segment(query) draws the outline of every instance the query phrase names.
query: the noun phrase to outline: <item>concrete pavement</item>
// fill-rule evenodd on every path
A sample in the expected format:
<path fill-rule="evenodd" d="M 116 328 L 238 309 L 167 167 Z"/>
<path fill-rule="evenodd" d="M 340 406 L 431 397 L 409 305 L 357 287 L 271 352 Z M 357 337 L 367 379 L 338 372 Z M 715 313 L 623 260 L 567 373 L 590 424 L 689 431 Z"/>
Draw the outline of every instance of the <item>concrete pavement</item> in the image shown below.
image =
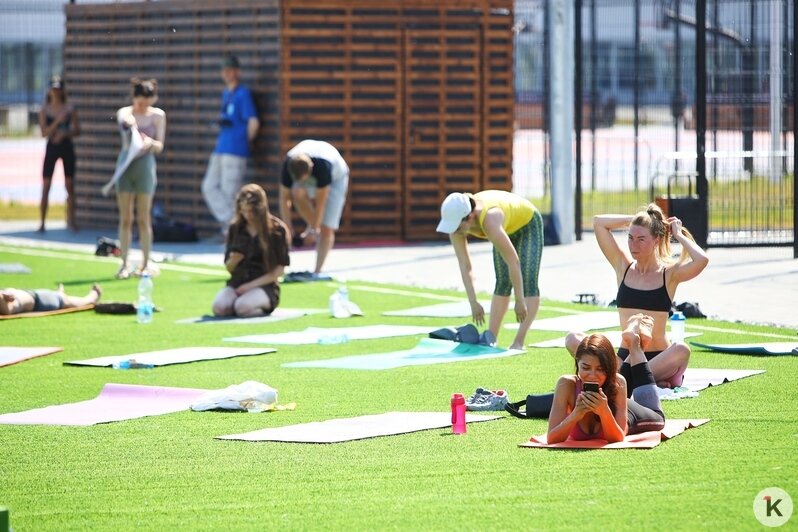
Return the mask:
<path fill-rule="evenodd" d="M 676 302 L 698 302 L 703 313 L 721 320 L 772 324 L 798 330 L 798 260 L 792 259 L 792 248 L 709 248 L 710 265 L 699 277 L 680 286 L 675 298 Z M 336 280 L 355 281 L 360 280 L 420 287 L 462 290 L 457 262 L 449 243 L 433 243 L 379 247 L 336 247 L 327 259 L 327 270 Z M 583 240 L 569 245 L 544 247 L 540 280 L 542 297 L 559 301 L 573 301 L 578 293 L 593 293 L 604 304 L 614 299 L 616 289 L 613 271 L 602 255 L 591 233 L 586 233 Z M 0 222 L 0 245 L 77 249 L 93 252 L 100 232 L 89 230 L 72 233 L 56 223 L 44 234 L 35 233 L 36 222 Z M 201 242 L 192 244 L 155 244 L 154 253 L 173 255 L 184 263 L 222 265 L 223 245 L 214 243 Z M 493 288 L 492 254 L 490 243 L 473 242 L 469 245 L 476 278 L 477 291 L 490 293 Z M 296 250 L 291 253 L 291 271 L 312 270 L 316 254 L 311 250 Z"/>

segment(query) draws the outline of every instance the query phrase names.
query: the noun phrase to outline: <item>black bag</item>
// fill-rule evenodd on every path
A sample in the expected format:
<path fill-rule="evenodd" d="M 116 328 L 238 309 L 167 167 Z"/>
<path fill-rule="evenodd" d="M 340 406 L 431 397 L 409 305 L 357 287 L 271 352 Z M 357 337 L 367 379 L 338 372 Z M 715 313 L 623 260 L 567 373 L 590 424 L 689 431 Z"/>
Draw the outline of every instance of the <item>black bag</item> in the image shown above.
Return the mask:
<path fill-rule="evenodd" d="M 110 238 L 106 237 L 99 237 L 97 240 L 97 247 L 95 253 L 96 256 L 121 256 L 121 249 L 119 246 L 119 242 Z"/>
<path fill-rule="evenodd" d="M 554 395 L 552 392 L 548 394 L 534 395 L 528 395 L 525 400 L 513 403 L 508 403 L 504 406 L 506 411 L 515 417 L 523 419 L 547 419 L 552 408 Z M 519 410 L 523 407 L 524 411 Z"/>
<path fill-rule="evenodd" d="M 154 242 L 194 242 L 198 241 L 197 233 L 193 225 L 185 223 L 173 221 L 167 218 L 155 218 L 153 225 L 153 238 Z"/>
<path fill-rule="evenodd" d="M 675 306 L 676 310 L 682 312 L 686 318 L 706 318 L 707 316 L 703 314 L 699 307 L 698 303 L 685 302 Z"/>

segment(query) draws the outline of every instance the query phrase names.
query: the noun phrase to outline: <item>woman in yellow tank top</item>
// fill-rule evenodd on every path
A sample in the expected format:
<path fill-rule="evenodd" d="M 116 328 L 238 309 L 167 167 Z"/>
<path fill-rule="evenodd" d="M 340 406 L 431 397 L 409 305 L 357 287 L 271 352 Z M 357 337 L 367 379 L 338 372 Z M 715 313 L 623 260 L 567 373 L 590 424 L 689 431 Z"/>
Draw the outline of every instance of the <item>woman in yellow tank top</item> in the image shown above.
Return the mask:
<path fill-rule="evenodd" d="M 540 300 L 538 281 L 543 243 L 543 224 L 541 215 L 531 202 L 513 193 L 496 190 L 486 190 L 475 194 L 463 193 L 452 193 L 443 202 L 441 208 L 441 220 L 436 231 L 448 234 L 457 257 L 465 289 L 471 308 L 473 321 L 478 325 L 484 324 L 484 309 L 478 302 L 474 288 L 472 268 L 467 243 L 468 235 L 488 240 L 493 244 L 493 258 L 496 281 L 490 312 L 489 330 L 496 338 L 509 305 L 511 292 L 515 298 L 514 310 L 520 326 L 510 349 L 524 349 L 525 337 L 538 311 Z"/>

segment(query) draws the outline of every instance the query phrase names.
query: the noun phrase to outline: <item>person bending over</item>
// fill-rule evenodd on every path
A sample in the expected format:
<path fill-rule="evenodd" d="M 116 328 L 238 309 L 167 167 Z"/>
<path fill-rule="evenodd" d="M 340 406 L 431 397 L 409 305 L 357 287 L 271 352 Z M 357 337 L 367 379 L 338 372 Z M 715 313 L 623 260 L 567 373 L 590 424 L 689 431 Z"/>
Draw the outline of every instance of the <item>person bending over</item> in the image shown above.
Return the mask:
<path fill-rule="evenodd" d="M 651 370 L 658 384 L 663 387 L 676 387 L 681 385 L 690 358 L 690 348 L 683 342 L 671 343 L 666 337 L 666 326 L 676 289 L 680 283 L 693 279 L 702 272 L 709 262 L 708 257 L 676 217 L 665 218 L 661 209 L 653 203 L 633 216 L 607 214 L 594 217 L 595 236 L 602 252 L 615 271 L 618 285 L 616 300 L 621 328 L 625 327 L 630 317 L 641 312 L 654 318 L 651 343 L 644 346 Z M 580 332 L 571 332 L 566 339 L 566 349 L 573 355 L 585 334 Z M 613 230 L 623 228 L 628 230 L 628 249 L 623 249 L 612 235 Z M 673 261 L 670 243 L 671 236 L 681 245 L 681 256 Z M 629 355 L 628 346 L 623 343 L 618 351 L 618 356 L 624 361 Z"/>
<path fill-rule="evenodd" d="M 575 440 L 602 439 L 612 443 L 622 441 L 626 435 L 664 429 L 665 422 L 655 382 L 640 344 L 640 336 L 634 328 L 630 328 L 622 335 L 631 353 L 619 370 L 617 357 L 610 341 L 603 334 L 594 334 L 583 338 L 575 350 L 576 373 L 561 376 L 557 383 L 548 422 L 547 443 L 557 443 L 570 439 Z"/>
<path fill-rule="evenodd" d="M 493 245 L 493 259 L 496 281 L 490 311 L 489 330 L 497 339 L 501 324 L 509 306 L 511 291 L 515 298 L 514 309 L 519 328 L 510 349 L 524 349 L 526 335 L 538 311 L 540 300 L 538 281 L 543 243 L 543 223 L 541 215 L 531 202 L 513 193 L 496 190 L 486 190 L 475 194 L 465 193 L 451 193 L 441 204 L 441 220 L 437 228 L 438 232 L 448 234 L 458 260 L 461 275 L 472 312 L 472 318 L 477 325 L 484 324 L 484 310 L 478 301 L 474 287 L 472 267 L 467 242 L 468 235 L 489 240 Z"/>
<path fill-rule="evenodd" d="M 326 258 L 335 243 L 335 233 L 339 227 L 346 200 L 349 180 L 349 167 L 337 149 L 327 142 L 315 140 L 303 140 L 288 152 L 282 168 L 279 197 L 280 215 L 285 222 L 291 226 L 291 207 L 295 207 L 306 224 L 306 229 L 299 235 L 304 244 L 316 244 L 316 255 L 315 274 L 321 273 Z"/>
<path fill-rule="evenodd" d="M 94 284 L 87 295 L 82 297 L 69 295 L 65 293 L 63 284 L 59 284 L 57 291 L 41 289 L 37 290 L 31 290 L 8 288 L 0 290 L 0 315 L 8 315 L 31 312 L 44 312 L 77 307 L 98 302 L 102 293 L 100 285 Z"/>
<path fill-rule="evenodd" d="M 226 286 L 216 295 L 212 308 L 214 316 L 232 316 L 249 317 L 269 315 L 277 308 L 280 298 L 279 278 L 290 263 L 288 251 L 290 232 L 282 220 L 270 214 L 266 192 L 258 184 L 247 184 L 241 188 L 236 199 L 235 214 L 228 233 L 225 255 L 225 265 L 231 276 Z"/>

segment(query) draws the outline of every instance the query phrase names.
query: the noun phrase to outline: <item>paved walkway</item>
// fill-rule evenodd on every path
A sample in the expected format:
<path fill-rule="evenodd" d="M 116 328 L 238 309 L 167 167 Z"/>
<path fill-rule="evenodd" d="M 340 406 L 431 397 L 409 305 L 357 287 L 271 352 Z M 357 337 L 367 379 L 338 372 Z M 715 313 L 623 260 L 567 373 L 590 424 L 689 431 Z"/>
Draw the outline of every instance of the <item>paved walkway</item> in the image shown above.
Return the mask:
<path fill-rule="evenodd" d="M 792 259 L 792 248 L 713 248 L 709 249 L 710 265 L 697 279 L 681 285 L 676 295 L 676 302 L 698 302 L 703 313 L 721 320 L 774 324 L 798 330 L 798 260 Z M 448 242 L 385 247 L 339 247 L 333 250 L 328 259 L 327 270 L 335 279 L 349 281 L 361 280 L 421 287 L 462 290 L 456 259 Z M 543 298 L 562 301 L 573 301 L 578 293 L 595 293 L 599 301 L 606 303 L 614 299 L 615 283 L 614 274 L 602 255 L 591 233 L 586 233 L 583 241 L 572 244 L 544 247 L 540 284 Z M 80 249 L 93 252 L 99 232 L 86 230 L 75 234 L 56 224 L 43 235 L 35 233 L 36 224 L 32 222 L 0 222 L 0 245 Z M 154 252 L 178 256 L 182 262 L 221 265 L 223 245 L 202 242 L 194 244 L 156 244 Z M 473 242 L 470 247 L 478 291 L 491 292 L 493 288 L 492 258 L 490 244 Z M 315 259 L 313 250 L 292 251 L 290 271 L 312 270 Z"/>

